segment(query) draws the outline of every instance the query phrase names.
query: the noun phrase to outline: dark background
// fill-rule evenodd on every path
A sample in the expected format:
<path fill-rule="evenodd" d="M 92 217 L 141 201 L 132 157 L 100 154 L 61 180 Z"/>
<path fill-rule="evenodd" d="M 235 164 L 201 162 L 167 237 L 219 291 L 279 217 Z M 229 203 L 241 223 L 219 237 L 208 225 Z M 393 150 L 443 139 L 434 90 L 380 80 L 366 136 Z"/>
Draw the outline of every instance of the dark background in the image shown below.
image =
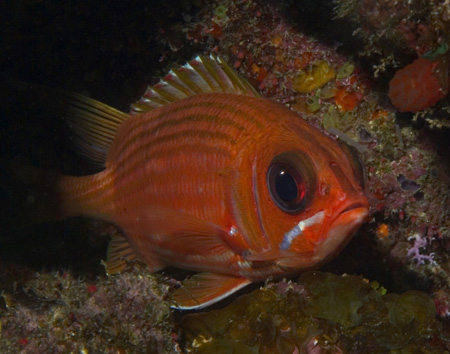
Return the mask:
<path fill-rule="evenodd" d="M 202 5 L 202 1 L 167 0 L 163 1 L 111 1 L 7 0 L 0 3 L 0 170 L 0 263 L 23 265 L 38 270 L 44 268 L 70 268 L 77 272 L 97 274 L 103 272 L 100 260 L 105 258 L 109 227 L 99 222 L 76 218 L 61 222 L 49 222 L 31 225 L 30 216 L 23 212 L 23 206 L 28 195 L 27 188 L 11 171 L 9 160 L 74 175 L 96 172 L 74 149 L 68 129 L 58 114 L 53 91 L 59 89 L 74 91 L 94 98 L 124 111 L 143 94 L 147 85 L 155 83 L 167 66 L 188 60 L 200 47 L 189 43 L 179 31 L 186 16 L 195 17 Z M 172 48 L 174 44 L 181 44 L 175 52 Z"/>

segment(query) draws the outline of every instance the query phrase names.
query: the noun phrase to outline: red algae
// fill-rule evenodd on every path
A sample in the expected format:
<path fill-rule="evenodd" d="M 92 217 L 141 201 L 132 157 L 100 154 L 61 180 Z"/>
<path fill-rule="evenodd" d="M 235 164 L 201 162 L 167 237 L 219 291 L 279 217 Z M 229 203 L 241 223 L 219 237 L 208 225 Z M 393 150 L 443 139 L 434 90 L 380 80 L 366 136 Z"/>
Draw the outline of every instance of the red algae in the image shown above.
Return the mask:
<path fill-rule="evenodd" d="M 356 108 L 363 98 L 363 96 L 360 92 L 349 91 L 345 88 L 341 88 L 337 90 L 335 97 L 335 102 L 336 104 L 341 110 L 346 111 L 351 111 Z"/>

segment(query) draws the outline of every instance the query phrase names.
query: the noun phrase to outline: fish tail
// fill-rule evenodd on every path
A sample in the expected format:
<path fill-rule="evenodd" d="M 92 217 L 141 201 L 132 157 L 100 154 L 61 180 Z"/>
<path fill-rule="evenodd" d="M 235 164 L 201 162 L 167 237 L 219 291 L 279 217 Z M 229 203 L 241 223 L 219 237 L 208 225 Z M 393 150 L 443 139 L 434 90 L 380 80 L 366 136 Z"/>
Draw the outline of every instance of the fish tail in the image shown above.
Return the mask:
<path fill-rule="evenodd" d="M 112 205 L 110 193 L 102 187 L 109 182 L 109 178 L 103 172 L 93 175 L 78 177 L 63 175 L 53 171 L 45 170 L 34 167 L 11 162 L 10 167 L 17 181 L 21 186 L 20 198 L 22 201 L 20 208 L 16 213 L 22 224 L 34 224 L 40 222 L 58 220 L 73 216 L 85 216 L 105 219 L 110 220 L 108 211 Z"/>

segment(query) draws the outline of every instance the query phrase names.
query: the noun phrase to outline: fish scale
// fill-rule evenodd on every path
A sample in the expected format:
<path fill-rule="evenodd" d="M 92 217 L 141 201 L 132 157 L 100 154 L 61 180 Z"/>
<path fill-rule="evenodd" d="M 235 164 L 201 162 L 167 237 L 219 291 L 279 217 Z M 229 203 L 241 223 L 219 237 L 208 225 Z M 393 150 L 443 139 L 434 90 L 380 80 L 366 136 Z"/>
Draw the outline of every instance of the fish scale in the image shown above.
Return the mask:
<path fill-rule="evenodd" d="M 141 123 L 142 117 L 135 120 L 135 124 L 129 129 L 124 129 L 124 134 L 128 136 L 129 130 L 132 135 L 128 138 L 124 138 L 117 148 L 120 151 L 126 151 L 127 144 L 130 144 L 138 140 L 140 135 L 144 135 L 144 139 L 148 144 L 146 148 L 152 145 L 152 140 L 156 139 L 168 129 L 172 132 L 175 130 L 187 133 L 193 128 L 199 129 L 203 126 L 205 130 L 216 131 L 223 133 L 230 131 L 230 136 L 237 139 L 250 124 L 261 127 L 261 123 L 259 122 L 247 112 L 239 110 L 223 104 L 212 107 L 209 102 L 212 97 L 209 93 L 206 107 L 198 100 L 205 97 L 205 95 L 194 96 L 195 105 L 191 104 L 190 99 L 177 104 L 177 109 L 166 112 L 158 112 L 161 117 L 151 117 L 148 125 Z M 230 126 L 238 127 L 238 131 L 231 131 L 226 126 L 228 122 Z M 218 96 L 226 103 L 230 98 Z"/>
<path fill-rule="evenodd" d="M 240 137 L 251 134 L 244 129 L 261 130 L 262 123 L 257 120 L 265 120 L 259 107 L 257 112 L 244 112 L 237 108 L 248 103 L 248 97 L 233 97 L 235 105 L 229 106 L 230 96 L 223 94 L 203 94 L 184 100 L 174 109 L 169 109 L 153 118 L 152 111 L 145 116 L 137 117 L 132 121 L 124 123 L 123 131 L 131 134 L 123 133 L 126 137 L 117 150 L 112 146 L 112 151 L 119 151 L 116 157 L 113 152 L 108 156 L 107 167 L 112 168 L 110 160 L 115 160 L 114 174 L 117 204 L 133 206 L 145 198 L 166 207 L 182 208 L 191 214 L 222 225 L 227 217 L 221 204 L 225 194 L 225 187 L 218 177 L 220 171 L 231 166 L 233 156 L 234 146 Z M 209 172 L 204 175 L 197 175 L 195 169 L 196 164 Z M 172 168 L 184 169 L 185 173 L 181 179 Z M 148 187 L 142 188 L 138 181 L 145 180 Z M 136 179 L 136 174 L 140 172 L 145 174 Z M 202 186 L 202 192 L 198 193 L 198 185 Z M 187 208 L 187 200 L 193 200 Z M 139 130 L 150 133 L 143 135 Z M 228 106 L 229 111 L 221 111 Z M 190 102 L 194 100 L 197 106 Z M 179 154 L 183 155 L 181 162 Z M 182 108 L 188 106 L 188 110 Z M 220 115 L 220 121 L 216 118 Z"/>

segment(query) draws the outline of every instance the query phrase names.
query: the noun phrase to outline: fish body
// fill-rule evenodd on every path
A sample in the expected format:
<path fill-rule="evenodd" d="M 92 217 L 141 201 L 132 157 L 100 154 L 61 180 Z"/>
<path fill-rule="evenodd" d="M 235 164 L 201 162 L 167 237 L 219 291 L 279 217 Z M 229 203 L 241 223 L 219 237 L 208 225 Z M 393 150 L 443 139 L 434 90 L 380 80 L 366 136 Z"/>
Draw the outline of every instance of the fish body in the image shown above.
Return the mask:
<path fill-rule="evenodd" d="M 170 74 L 162 83 L 148 90 L 143 99 L 133 106 L 133 115 L 121 114 L 95 101 L 78 96 L 67 118 L 77 129 L 79 145 L 87 155 L 104 164 L 104 170 L 95 175 L 79 177 L 63 176 L 57 179 L 61 217 L 79 215 L 106 220 L 120 226 L 124 236 L 115 236 L 108 249 L 107 269 L 110 274 L 124 269 L 127 261 L 139 258 L 155 271 L 172 266 L 199 272 L 174 293 L 174 304 L 183 309 L 204 307 L 219 300 L 251 282 L 296 274 L 303 270 L 318 266 L 335 255 L 348 241 L 368 216 L 368 202 L 356 177 L 354 164 L 337 143 L 311 126 L 282 104 L 260 97 L 225 64 L 216 58 L 198 58 L 186 67 Z M 225 87 L 219 87 L 224 79 L 229 81 Z M 114 114 L 119 117 L 114 124 Z"/>

